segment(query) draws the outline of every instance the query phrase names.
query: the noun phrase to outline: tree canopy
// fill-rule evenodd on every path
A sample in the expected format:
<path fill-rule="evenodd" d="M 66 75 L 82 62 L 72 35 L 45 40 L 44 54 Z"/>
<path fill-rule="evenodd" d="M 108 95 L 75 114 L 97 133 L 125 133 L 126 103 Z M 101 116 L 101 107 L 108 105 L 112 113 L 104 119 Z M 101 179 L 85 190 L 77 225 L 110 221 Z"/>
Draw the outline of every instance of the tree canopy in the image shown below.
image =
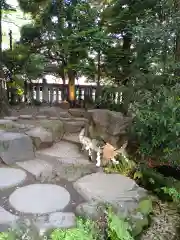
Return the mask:
<path fill-rule="evenodd" d="M 19 0 L 19 4 L 22 11 L 29 14 L 32 19 L 31 24 L 24 25 L 21 29 L 21 38 L 19 43 L 15 43 L 12 50 L 7 50 L 3 52 L 3 62 L 10 71 L 14 77 L 20 74 L 29 81 L 49 72 L 58 76 L 65 82 L 65 78 L 69 80 L 69 88 L 73 93 L 75 80 L 80 76 L 86 76 L 88 80 L 97 82 L 99 87 L 100 83 L 111 85 L 111 94 L 113 90 L 112 86 L 122 93 L 122 104 L 127 113 L 129 110 L 135 114 L 137 127 L 134 127 L 135 136 L 144 141 L 141 149 L 145 155 L 153 153 L 164 143 L 167 153 L 172 148 L 169 144 L 176 135 L 180 126 L 176 124 L 180 119 L 177 111 L 178 101 L 180 58 L 180 1 L 176 0 L 113 0 L 105 1 L 101 0 L 97 1 L 89 0 L 33 0 L 29 1 L 25 0 Z M 152 125 L 160 126 L 155 132 L 151 130 Z M 164 131 L 169 133 L 164 138 Z M 164 115 L 160 114 L 160 110 L 164 111 Z M 147 142 L 147 135 L 151 136 Z M 71 101 L 74 97 L 74 92 L 72 95 Z M 168 132 L 173 129 L 172 133 Z M 161 140 L 158 135 L 162 136 Z"/>

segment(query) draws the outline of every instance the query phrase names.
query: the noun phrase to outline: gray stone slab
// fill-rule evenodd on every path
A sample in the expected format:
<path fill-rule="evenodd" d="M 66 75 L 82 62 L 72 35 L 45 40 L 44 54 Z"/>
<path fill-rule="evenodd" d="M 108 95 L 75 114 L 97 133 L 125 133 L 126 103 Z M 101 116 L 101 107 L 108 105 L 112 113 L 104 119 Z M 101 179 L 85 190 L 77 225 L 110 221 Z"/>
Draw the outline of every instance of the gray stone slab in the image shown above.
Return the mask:
<path fill-rule="evenodd" d="M 36 180 L 40 180 L 42 182 L 52 180 L 50 179 L 54 178 L 54 174 L 52 165 L 43 160 L 37 159 L 33 159 L 35 160 L 32 160 L 21 162 L 16 163 L 17 165 L 33 175 L 36 179 Z"/>
<path fill-rule="evenodd" d="M 33 143 L 36 148 L 36 149 L 45 148 L 51 146 L 53 143 L 53 134 L 49 131 L 48 131 L 42 127 L 35 127 L 25 133 L 32 139 Z"/>
<path fill-rule="evenodd" d="M 0 168 L 0 187 L 1 191 L 3 189 L 10 188 L 22 183 L 26 178 L 26 173 L 22 170 L 14 168 Z"/>
<path fill-rule="evenodd" d="M 16 133 L 6 132 L 0 134 L 0 156 L 5 163 L 9 165 L 19 161 L 22 161 L 34 159 L 35 156 L 34 149 L 31 138 L 26 135 L 22 133 Z"/>
<path fill-rule="evenodd" d="M 39 233 L 41 236 L 46 234 L 48 232 L 53 230 L 54 229 L 60 228 L 61 229 L 74 227 L 76 224 L 76 218 L 74 213 L 68 212 L 57 212 L 55 213 L 51 213 L 48 218 L 48 220 L 46 220 L 42 218 L 36 220 L 35 225 L 39 232 Z"/>
<path fill-rule="evenodd" d="M 11 224 L 17 220 L 18 220 L 19 217 L 12 214 L 5 210 L 4 208 L 0 207 L 0 224 Z"/>
<path fill-rule="evenodd" d="M 60 186 L 51 184 L 34 184 L 26 186 L 25 186 L 15 190 L 10 196 L 9 199 L 10 204 L 18 211 L 23 213 L 40 214 L 45 214 L 57 211 L 61 211 L 62 210 L 67 206 L 70 201 L 70 195 L 68 191 L 64 188 Z"/>

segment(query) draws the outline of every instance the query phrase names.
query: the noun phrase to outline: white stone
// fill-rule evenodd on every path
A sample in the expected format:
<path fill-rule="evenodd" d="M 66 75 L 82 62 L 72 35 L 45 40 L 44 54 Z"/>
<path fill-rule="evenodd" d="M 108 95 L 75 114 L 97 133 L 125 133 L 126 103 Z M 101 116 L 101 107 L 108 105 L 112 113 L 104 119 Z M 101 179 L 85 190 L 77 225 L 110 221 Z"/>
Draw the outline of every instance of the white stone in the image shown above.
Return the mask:
<path fill-rule="evenodd" d="M 10 117 L 4 117 L 5 120 L 9 120 L 16 121 L 18 120 L 18 117 L 12 116 L 8 116 Z"/>
<path fill-rule="evenodd" d="M 142 196 L 139 196 L 140 192 L 141 191 L 137 191 L 140 189 L 135 182 L 131 179 L 122 175 L 118 174 L 92 173 L 94 174 L 88 175 L 78 180 L 74 183 L 74 187 L 87 201 L 91 201 L 95 200 L 110 203 L 115 203 L 123 201 L 131 201 L 132 199 L 135 201 Z"/>
<path fill-rule="evenodd" d="M 43 160 L 35 159 L 33 160 L 32 160 L 21 162 L 16 163 L 17 165 L 25 170 L 35 176 L 36 180 L 39 180 L 44 181 L 48 180 L 54 176 L 52 176 L 53 172 L 53 168 L 52 165 Z"/>
<path fill-rule="evenodd" d="M 44 235 L 47 231 L 57 228 L 70 228 L 75 226 L 76 222 L 76 218 L 74 213 L 68 212 L 58 212 L 54 213 L 51 213 L 49 216 L 49 217 L 48 221 L 44 221 L 44 219 L 38 219 L 35 224 L 40 233 L 40 235 Z"/>
<path fill-rule="evenodd" d="M 31 185 L 25 186 L 15 190 L 10 196 L 9 199 L 10 204 L 18 211 L 22 212 L 23 213 L 40 214 L 44 214 L 51 213 L 51 212 L 63 210 L 68 204 L 70 200 L 70 195 L 68 191 L 64 188 L 56 185 L 50 184 L 33 184 Z"/>
<path fill-rule="evenodd" d="M 22 170 L 14 168 L 0 168 L 0 189 L 10 188 L 22 183 L 26 178 L 26 173 Z"/>
<path fill-rule="evenodd" d="M 22 119 L 32 119 L 33 118 L 32 115 L 20 115 L 19 118 Z"/>
<path fill-rule="evenodd" d="M 11 224 L 17 220 L 18 220 L 19 217 L 12 214 L 5 210 L 4 208 L 0 207 L 0 224 Z"/>
<path fill-rule="evenodd" d="M 29 160 L 34 159 L 35 154 L 34 153 L 34 149 L 31 138 L 24 134 L 20 133 L 16 133 L 4 132 L 6 133 L 1 133 L 0 138 L 0 156 L 5 163 L 7 164 L 11 164 L 15 162 Z"/>

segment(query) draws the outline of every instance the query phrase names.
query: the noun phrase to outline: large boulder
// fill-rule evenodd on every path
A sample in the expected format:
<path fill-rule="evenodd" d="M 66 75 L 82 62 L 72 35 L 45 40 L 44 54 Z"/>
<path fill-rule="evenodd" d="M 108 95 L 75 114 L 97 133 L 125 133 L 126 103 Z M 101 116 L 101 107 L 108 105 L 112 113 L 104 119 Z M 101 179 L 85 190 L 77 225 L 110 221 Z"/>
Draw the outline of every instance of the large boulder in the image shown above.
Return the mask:
<path fill-rule="evenodd" d="M 126 138 L 126 133 L 131 124 L 133 118 L 124 116 L 121 112 L 116 112 L 105 109 L 94 109 L 88 111 L 90 125 L 89 126 L 89 134 L 91 138 L 95 138 L 100 137 L 106 142 L 117 148 L 121 147 L 124 142 Z"/>
<path fill-rule="evenodd" d="M 0 132 L 0 157 L 4 163 L 9 164 L 9 165 L 19 161 L 24 161 L 32 159 L 35 157 L 34 148 L 31 138 L 26 135 L 22 133 Z"/>
<path fill-rule="evenodd" d="M 74 184 L 74 188 L 87 202 L 79 204 L 76 208 L 76 215 L 83 217 L 90 218 L 94 220 L 97 220 L 103 217 L 106 208 L 109 204 L 117 215 L 127 220 L 131 223 L 132 228 L 133 236 L 137 236 L 142 232 L 143 228 L 149 224 L 148 219 L 149 214 L 152 212 L 152 200 L 148 196 L 146 190 L 138 186 L 135 181 L 129 178 L 122 175 L 116 174 L 95 173 L 85 176 L 78 180 Z"/>

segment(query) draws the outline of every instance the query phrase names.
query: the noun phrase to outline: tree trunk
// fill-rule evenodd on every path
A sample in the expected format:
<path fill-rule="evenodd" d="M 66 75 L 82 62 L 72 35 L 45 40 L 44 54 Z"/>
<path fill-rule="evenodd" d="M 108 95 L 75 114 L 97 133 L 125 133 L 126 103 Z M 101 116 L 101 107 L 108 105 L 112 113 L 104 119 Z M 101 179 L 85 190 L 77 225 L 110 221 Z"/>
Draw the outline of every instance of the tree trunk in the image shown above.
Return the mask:
<path fill-rule="evenodd" d="M 68 101 L 70 102 L 71 106 L 71 107 L 75 106 L 75 74 L 73 70 L 70 70 L 68 73 L 69 82 L 68 83 Z"/>

